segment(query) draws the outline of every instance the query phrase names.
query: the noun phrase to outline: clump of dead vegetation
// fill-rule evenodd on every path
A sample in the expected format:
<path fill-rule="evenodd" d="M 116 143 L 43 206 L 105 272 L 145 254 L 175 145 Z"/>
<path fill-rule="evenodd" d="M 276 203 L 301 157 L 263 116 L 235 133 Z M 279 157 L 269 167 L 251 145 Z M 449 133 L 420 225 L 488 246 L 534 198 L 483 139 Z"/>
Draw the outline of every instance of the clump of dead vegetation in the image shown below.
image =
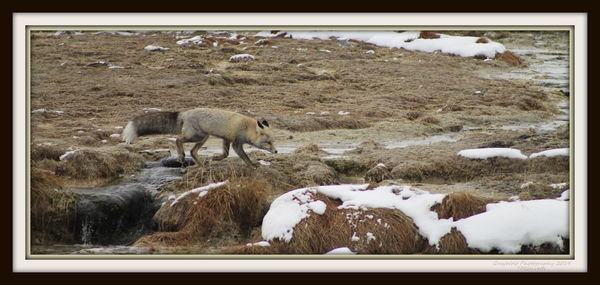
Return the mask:
<path fill-rule="evenodd" d="M 522 59 L 517 55 L 513 52 L 508 50 L 503 53 L 499 53 L 495 55 L 495 59 L 503 61 L 511 65 L 516 66 L 523 64 L 523 59 Z"/>
<path fill-rule="evenodd" d="M 166 193 L 170 191 L 177 193 L 189 189 L 199 187 L 206 184 L 228 180 L 234 180 L 240 178 L 258 178 L 262 179 L 269 184 L 274 193 L 282 193 L 297 188 L 308 186 L 334 184 L 338 182 L 338 174 L 334 168 L 321 161 L 316 155 L 308 154 L 301 150 L 300 153 L 271 155 L 260 151 L 253 151 L 248 153 L 249 157 L 254 161 L 262 161 L 266 166 L 260 165 L 257 169 L 246 166 L 239 158 L 228 158 L 222 161 L 212 161 L 208 160 L 204 161 L 204 165 L 199 166 L 189 167 L 186 174 L 181 179 L 162 187 L 162 191 Z M 306 148 L 311 149 L 310 145 Z"/>
<path fill-rule="evenodd" d="M 520 188 L 520 192 L 518 194 L 519 200 L 529 200 L 540 199 L 555 198 L 560 196 L 564 189 L 559 187 L 553 187 L 547 184 L 543 183 L 533 183 L 531 182 L 523 184 Z"/>
<path fill-rule="evenodd" d="M 433 205 L 431 210 L 437 213 L 439 218 L 447 219 L 450 218 L 457 220 L 478 214 L 486 211 L 486 205 L 490 203 L 497 202 L 495 199 L 479 197 L 465 191 L 461 191 L 459 192 L 454 192 L 444 197 L 441 203 Z"/>
<path fill-rule="evenodd" d="M 106 152 L 87 150 L 78 150 L 63 158 L 56 168 L 56 174 L 76 180 L 112 179 L 116 178 L 123 174 L 133 172 L 143 167 L 145 163 L 144 157 L 139 154 L 124 151 L 110 152 Z"/>
<path fill-rule="evenodd" d="M 280 125 L 277 127 L 292 131 L 303 132 L 315 131 L 331 129 L 358 129 L 367 128 L 370 126 L 366 121 L 351 118 L 337 117 L 330 116 L 326 117 L 312 117 L 304 118 L 290 119 L 282 120 Z"/>
<path fill-rule="evenodd" d="M 485 177 L 499 177 L 519 174 L 526 175 L 538 173 L 551 173 L 555 174 L 568 173 L 569 169 L 569 161 L 568 157 L 548 157 L 524 160 L 498 157 L 480 160 L 455 156 L 443 159 L 437 159 L 430 163 L 423 163 L 416 165 L 397 165 L 391 170 L 390 179 L 404 179 L 417 182 L 442 182 L 446 183 L 457 182 L 464 182 Z"/>
<path fill-rule="evenodd" d="M 317 145 L 315 144 L 309 144 L 297 148 L 293 153 L 300 154 L 317 155 L 315 156 L 324 155 L 328 154 Z"/>
<path fill-rule="evenodd" d="M 30 207 L 31 221 L 31 239 L 33 244 L 47 244 L 59 242 L 64 243 L 74 242 L 75 237 L 72 230 L 75 222 L 75 217 L 76 203 L 77 199 L 75 194 L 63 188 L 64 183 L 62 179 L 50 171 L 35 168 L 31 168 L 31 203 Z"/>
<path fill-rule="evenodd" d="M 238 242 L 248 239 L 254 227 L 259 226 L 268 207 L 267 196 L 270 191 L 269 185 L 266 181 L 255 178 L 241 178 L 229 181 L 220 186 L 210 190 L 203 195 L 193 193 L 176 200 L 167 200 L 157 212 L 153 219 L 157 224 L 159 232 L 141 238 L 133 245 L 151 247 L 192 245 L 206 242 L 208 240 L 218 240 L 222 241 L 232 240 Z"/>
<path fill-rule="evenodd" d="M 440 35 L 434 32 L 430 31 L 421 31 L 419 35 L 419 38 L 422 39 L 435 39 L 440 38 Z"/>
<path fill-rule="evenodd" d="M 469 247 L 465 237 L 464 237 L 460 231 L 453 227 L 450 232 L 443 236 L 440 240 L 438 248 L 431 247 L 426 253 L 451 254 L 481 254 L 480 250 L 474 249 Z"/>
<path fill-rule="evenodd" d="M 377 183 L 389 178 L 390 176 L 390 171 L 385 165 L 381 164 L 377 164 L 366 172 L 365 177 L 365 181 L 369 182 L 373 182 Z"/>

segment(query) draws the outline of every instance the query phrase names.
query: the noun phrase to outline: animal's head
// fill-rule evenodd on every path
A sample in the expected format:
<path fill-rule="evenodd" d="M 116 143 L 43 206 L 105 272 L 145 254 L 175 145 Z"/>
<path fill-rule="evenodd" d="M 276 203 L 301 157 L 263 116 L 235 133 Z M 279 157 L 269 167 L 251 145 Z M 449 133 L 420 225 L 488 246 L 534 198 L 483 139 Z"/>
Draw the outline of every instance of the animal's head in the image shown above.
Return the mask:
<path fill-rule="evenodd" d="M 264 119 L 260 120 L 257 120 L 256 129 L 258 136 L 257 140 L 253 144 L 257 147 L 261 149 L 266 150 L 272 153 L 278 153 L 274 143 L 274 139 L 268 122 Z"/>

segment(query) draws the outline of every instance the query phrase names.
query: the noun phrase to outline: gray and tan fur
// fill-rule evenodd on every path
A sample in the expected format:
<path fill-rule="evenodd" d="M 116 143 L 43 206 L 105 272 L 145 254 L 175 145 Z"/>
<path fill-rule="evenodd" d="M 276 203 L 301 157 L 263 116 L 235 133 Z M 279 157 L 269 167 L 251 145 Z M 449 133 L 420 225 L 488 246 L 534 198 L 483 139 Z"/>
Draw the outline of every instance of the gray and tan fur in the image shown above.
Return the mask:
<path fill-rule="evenodd" d="M 233 112 L 224 110 L 204 108 L 198 108 L 181 112 L 153 112 L 136 117 L 128 123 L 122 134 L 123 141 L 130 144 L 139 136 L 155 134 L 178 134 L 176 144 L 179 160 L 183 162 L 185 157 L 183 143 L 194 142 L 195 144 L 191 150 L 192 159 L 199 165 L 200 161 L 197 156 L 197 152 L 211 135 L 223 139 L 223 153 L 212 158 L 214 160 L 222 160 L 228 156 L 230 145 L 235 151 L 249 166 L 256 166 L 248 157 L 243 149 L 243 144 L 249 144 L 272 153 L 277 153 L 269 125 L 266 120 L 259 120 Z"/>

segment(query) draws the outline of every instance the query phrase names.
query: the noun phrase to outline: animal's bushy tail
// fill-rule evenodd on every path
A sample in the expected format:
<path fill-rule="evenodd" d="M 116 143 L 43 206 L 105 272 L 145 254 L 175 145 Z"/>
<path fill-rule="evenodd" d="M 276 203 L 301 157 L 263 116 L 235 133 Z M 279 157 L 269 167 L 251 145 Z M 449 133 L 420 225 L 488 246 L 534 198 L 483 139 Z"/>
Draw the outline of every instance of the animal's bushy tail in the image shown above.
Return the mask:
<path fill-rule="evenodd" d="M 175 134 L 180 132 L 182 124 L 179 118 L 179 112 L 152 112 L 136 117 L 127 124 L 122 134 L 122 140 L 129 144 L 133 142 L 137 137 L 145 135 L 156 134 Z"/>

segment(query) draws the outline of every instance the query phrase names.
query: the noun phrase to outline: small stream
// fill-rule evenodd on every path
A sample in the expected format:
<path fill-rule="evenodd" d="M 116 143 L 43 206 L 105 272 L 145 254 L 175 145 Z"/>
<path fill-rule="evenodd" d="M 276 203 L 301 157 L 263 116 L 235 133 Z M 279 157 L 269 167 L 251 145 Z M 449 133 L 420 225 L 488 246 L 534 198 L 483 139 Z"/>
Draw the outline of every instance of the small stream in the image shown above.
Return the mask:
<path fill-rule="evenodd" d="M 141 170 L 135 174 L 124 178 L 116 184 L 107 186 L 95 187 L 79 187 L 69 189 L 78 195 L 76 209 L 74 234 L 79 243 L 71 245 L 32 246 L 32 253 L 47 254 L 114 254 L 141 253 L 140 249 L 128 246 L 144 235 L 153 232 L 155 228 L 152 218 L 161 205 L 164 199 L 159 197 L 160 187 L 182 177 L 181 168 L 164 167 L 175 158 L 168 158 L 160 161 L 150 162 Z"/>

